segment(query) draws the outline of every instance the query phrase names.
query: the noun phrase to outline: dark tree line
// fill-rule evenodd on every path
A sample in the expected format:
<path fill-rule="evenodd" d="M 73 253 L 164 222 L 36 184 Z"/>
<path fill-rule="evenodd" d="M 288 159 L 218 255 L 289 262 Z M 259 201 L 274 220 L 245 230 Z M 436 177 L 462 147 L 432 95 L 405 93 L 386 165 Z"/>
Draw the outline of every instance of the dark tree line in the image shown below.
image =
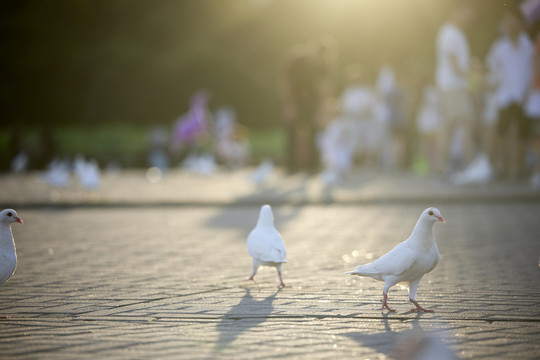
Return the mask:
<path fill-rule="evenodd" d="M 408 71 L 419 75 L 433 73 L 435 32 L 444 18 L 449 1 L 416 0 L 404 1 L 382 1 L 266 0 L 5 0 L 0 3 L 0 31 L 3 47 L 0 57 L 0 107 L 4 124 L 15 122 L 29 126 L 117 122 L 150 123 L 159 122 L 168 124 L 186 110 L 190 95 L 199 88 L 207 88 L 212 91 L 214 104 L 230 104 L 236 108 L 242 122 L 250 126 L 267 126 L 279 123 L 281 114 L 276 78 L 281 55 L 295 43 L 326 33 L 335 37 L 340 47 L 340 63 L 362 62 L 374 73 L 381 62 L 388 58 L 396 59 Z M 496 16 L 501 6 L 498 1 L 480 1 L 486 13 L 472 38 L 477 54 L 482 55 L 496 32 Z"/>

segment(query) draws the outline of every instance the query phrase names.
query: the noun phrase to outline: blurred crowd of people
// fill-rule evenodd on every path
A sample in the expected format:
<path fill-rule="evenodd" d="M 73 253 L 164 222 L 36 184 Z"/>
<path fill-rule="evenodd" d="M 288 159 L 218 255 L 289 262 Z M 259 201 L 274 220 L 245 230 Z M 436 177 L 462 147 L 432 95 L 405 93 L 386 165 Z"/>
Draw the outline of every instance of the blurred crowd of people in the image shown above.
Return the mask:
<path fill-rule="evenodd" d="M 148 161 L 150 166 L 164 171 L 168 169 L 171 163 L 181 162 L 182 166 L 190 170 L 205 174 L 210 174 L 214 172 L 218 164 L 224 165 L 229 168 L 233 169 L 241 167 L 247 164 L 250 154 L 250 148 L 247 133 L 247 129 L 236 121 L 236 114 L 234 108 L 227 106 L 218 107 L 212 114 L 209 105 L 211 96 L 208 90 L 198 90 L 191 98 L 188 111 L 177 119 L 173 125 L 171 134 L 163 128 L 156 128 L 151 132 L 149 140 L 150 148 Z"/>
<path fill-rule="evenodd" d="M 380 66 L 375 81 L 361 63 L 346 65 L 343 70 L 344 88 L 338 93 L 335 84 L 340 72 L 338 68 L 338 47 L 335 40 L 327 36 L 297 45 L 285 55 L 281 68 L 280 86 L 283 102 L 283 114 L 287 138 L 286 164 L 290 171 L 322 172 L 323 181 L 336 182 L 348 174 L 354 166 L 367 165 L 387 170 L 401 170 L 412 167 L 423 173 L 429 173 L 458 184 L 487 182 L 494 180 L 519 180 L 530 179 L 535 186 L 540 186 L 540 41 L 531 24 L 527 23 L 520 8 L 508 6 L 500 22 L 500 37 L 494 41 L 485 60 L 472 58 L 466 33 L 480 14 L 471 1 L 459 1 L 454 7 L 436 35 L 436 69 L 431 79 L 410 81 L 412 76 L 391 61 Z"/>
<path fill-rule="evenodd" d="M 290 172 L 303 171 L 320 174 L 326 184 L 336 183 L 348 175 L 354 167 L 363 166 L 390 171 L 414 170 L 421 174 L 430 174 L 456 184 L 483 183 L 495 180 L 528 180 L 536 187 L 540 187 L 540 31 L 539 20 L 527 15 L 540 13 L 540 1 L 536 1 L 537 7 L 525 11 L 523 7 L 508 5 L 499 24 L 500 37 L 493 42 L 485 59 L 472 58 L 467 35 L 479 15 L 472 1 L 463 0 L 457 2 L 435 37 L 436 65 L 432 75 L 422 79 L 409 73 L 396 57 L 387 60 L 374 71 L 360 61 L 339 67 L 339 45 L 333 37 L 325 35 L 294 46 L 283 56 L 279 76 L 279 88 L 283 105 L 283 126 L 287 135 L 283 161 Z M 220 106 L 211 112 L 209 104 L 212 95 L 206 90 L 198 90 L 191 97 L 188 110 L 175 121 L 169 130 L 159 126 L 149 133 L 148 166 L 162 172 L 178 162 L 185 168 L 204 174 L 212 174 L 220 164 L 233 169 L 249 164 L 251 153 L 246 128 L 237 122 L 234 107 Z M 59 173 L 54 161 L 54 144 L 50 130 L 43 130 L 41 158 L 35 161 L 39 168 L 54 168 L 53 174 Z M 11 169 L 17 173 L 28 166 L 28 154 L 18 150 Z M 261 164 L 261 175 L 274 166 L 267 161 Z M 21 149 L 19 138 L 14 136 L 13 149 Z"/>
<path fill-rule="evenodd" d="M 147 179 L 151 182 L 159 182 L 167 171 L 173 166 L 179 165 L 185 169 L 205 175 L 213 174 L 221 165 L 229 169 L 236 169 L 248 164 L 251 155 L 251 151 L 246 128 L 237 122 L 235 108 L 228 106 L 219 106 L 213 112 L 209 105 L 211 95 L 209 91 L 202 89 L 195 92 L 190 99 L 188 109 L 185 113 L 173 121 L 170 128 L 158 125 L 150 130 L 147 137 Z M 44 127 L 40 133 L 41 142 L 39 148 L 30 153 L 23 144 L 20 136 L 12 136 L 13 155 L 10 165 L 11 173 L 18 174 L 35 169 L 42 171 L 42 179 L 53 187 L 67 187 L 77 183 L 84 189 L 97 189 L 100 183 L 101 169 L 96 159 L 86 154 L 79 153 L 75 156 L 60 156 L 57 151 L 57 146 L 51 127 Z M 114 160 L 109 160 L 103 169 L 108 176 L 115 176 L 121 171 L 121 164 Z M 21 130 L 13 134 L 22 135 Z M 88 160 L 84 156 L 89 156 Z"/>

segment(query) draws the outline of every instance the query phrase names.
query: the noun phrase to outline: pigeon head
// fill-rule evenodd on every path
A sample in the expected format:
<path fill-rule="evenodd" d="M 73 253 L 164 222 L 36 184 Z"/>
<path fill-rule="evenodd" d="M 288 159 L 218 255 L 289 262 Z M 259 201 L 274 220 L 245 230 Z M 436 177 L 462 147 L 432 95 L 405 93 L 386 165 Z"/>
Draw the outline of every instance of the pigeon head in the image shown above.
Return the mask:
<path fill-rule="evenodd" d="M 421 218 L 433 223 L 438 221 L 439 222 L 445 223 L 445 219 L 442 217 L 440 212 L 437 208 L 431 207 L 424 210 L 421 215 Z"/>
<path fill-rule="evenodd" d="M 6 209 L 1 212 L 0 213 L 0 223 L 3 224 L 10 224 L 14 222 L 19 222 L 17 223 L 23 224 L 23 220 L 19 217 L 15 210 L 11 209 Z"/>
<path fill-rule="evenodd" d="M 274 220 L 272 211 L 271 206 L 266 204 L 261 207 L 261 209 L 257 225 L 260 226 L 273 226 Z"/>

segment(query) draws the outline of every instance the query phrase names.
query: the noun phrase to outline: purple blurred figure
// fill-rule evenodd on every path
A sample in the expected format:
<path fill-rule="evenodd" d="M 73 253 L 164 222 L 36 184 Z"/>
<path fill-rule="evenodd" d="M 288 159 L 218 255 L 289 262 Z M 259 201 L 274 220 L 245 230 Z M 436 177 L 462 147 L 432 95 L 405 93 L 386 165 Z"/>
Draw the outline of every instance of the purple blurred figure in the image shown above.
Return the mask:
<path fill-rule="evenodd" d="M 173 154 L 177 154 L 182 153 L 186 147 L 189 152 L 194 151 L 206 142 L 209 136 L 210 130 L 210 115 L 207 109 L 207 105 L 211 95 L 205 90 L 198 90 L 192 97 L 190 101 L 190 108 L 188 112 L 180 117 L 175 123 L 173 127 L 172 141 L 170 149 Z"/>

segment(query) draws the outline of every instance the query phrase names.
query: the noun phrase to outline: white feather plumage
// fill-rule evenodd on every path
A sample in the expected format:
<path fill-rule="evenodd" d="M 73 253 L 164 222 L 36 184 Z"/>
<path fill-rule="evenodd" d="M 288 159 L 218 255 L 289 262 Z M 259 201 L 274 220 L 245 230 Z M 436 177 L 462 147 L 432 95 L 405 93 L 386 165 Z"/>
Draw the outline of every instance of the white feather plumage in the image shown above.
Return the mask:
<path fill-rule="evenodd" d="M 252 274 L 249 280 L 253 280 L 257 271 L 260 266 L 271 266 L 276 268 L 280 281 L 280 286 L 285 286 L 282 279 L 281 270 L 281 265 L 287 262 L 286 257 L 286 249 L 281 235 L 275 227 L 272 210 L 270 205 L 263 205 L 261 209 L 256 227 L 249 233 L 247 240 L 247 246 L 249 255 L 253 258 Z"/>
<path fill-rule="evenodd" d="M 421 307 L 415 300 L 416 292 L 420 281 L 425 274 L 431 272 L 439 262 L 440 256 L 436 242 L 433 233 L 433 224 L 436 222 L 445 222 L 438 209 L 434 208 L 429 208 L 423 211 L 413 231 L 407 240 L 399 244 L 386 254 L 371 263 L 356 267 L 354 271 L 346 272 L 349 274 L 370 277 L 376 280 L 385 282 L 383 289 L 383 308 L 393 311 L 387 304 L 387 294 L 390 288 L 399 283 L 403 283 L 409 287 L 409 295 L 410 301 L 416 305 L 415 311 L 431 311 Z"/>

